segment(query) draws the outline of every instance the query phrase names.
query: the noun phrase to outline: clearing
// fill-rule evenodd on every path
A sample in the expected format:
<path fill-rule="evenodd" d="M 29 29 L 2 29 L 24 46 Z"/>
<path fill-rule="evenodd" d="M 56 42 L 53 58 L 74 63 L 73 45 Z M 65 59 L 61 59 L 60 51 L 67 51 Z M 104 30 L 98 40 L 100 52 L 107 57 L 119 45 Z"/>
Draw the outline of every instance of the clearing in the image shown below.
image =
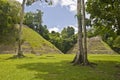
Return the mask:
<path fill-rule="evenodd" d="M 115 55 L 105 54 L 89 54 L 89 57 L 88 57 L 90 61 L 96 63 L 97 65 L 98 66 L 91 67 L 85 66 L 85 67 L 78 65 L 80 66 L 74 66 L 71 64 L 70 63 L 75 55 L 76 54 L 44 54 L 40 56 L 38 56 L 31 54 L 26 54 L 27 57 L 19 59 L 10 58 L 14 55 L 10 54 L 1 54 L 0 57 L 0 80 L 120 80 L 120 55 L 114 54 Z"/>

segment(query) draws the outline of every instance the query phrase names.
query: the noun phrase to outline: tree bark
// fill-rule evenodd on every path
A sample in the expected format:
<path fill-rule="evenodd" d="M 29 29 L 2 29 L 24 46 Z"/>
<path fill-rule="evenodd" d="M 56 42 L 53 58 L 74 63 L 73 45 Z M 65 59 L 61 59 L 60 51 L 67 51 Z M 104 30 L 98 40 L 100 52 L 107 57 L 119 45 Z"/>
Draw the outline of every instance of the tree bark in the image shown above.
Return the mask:
<path fill-rule="evenodd" d="M 75 64 L 79 64 L 88 65 L 89 63 L 87 57 L 87 36 L 85 22 L 85 7 L 84 0 L 77 0 L 77 13 L 78 27 L 78 52 L 72 62 Z M 83 40 L 82 37 L 82 29 L 83 31 Z"/>
<path fill-rule="evenodd" d="M 84 63 L 82 64 L 87 65 L 88 64 L 87 55 L 87 35 L 85 21 L 85 5 L 84 0 L 82 0 L 81 4 L 82 2 L 82 21 L 83 33 L 83 45 L 84 57 L 84 62 L 83 60 Z"/>
<path fill-rule="evenodd" d="M 82 37 L 82 24 L 81 11 L 81 0 L 77 0 L 77 13 L 78 27 L 78 53 L 76 53 L 76 55 L 73 61 L 74 64 L 82 64 L 84 59 L 82 58 L 84 58 L 83 54 L 83 50 Z"/>
<path fill-rule="evenodd" d="M 24 16 L 24 9 L 26 0 L 23 0 L 22 4 L 21 5 L 22 9 L 20 15 L 21 17 L 19 30 L 19 34 L 18 47 L 18 52 L 17 56 L 19 57 L 23 56 L 22 45 L 22 29 Z"/>

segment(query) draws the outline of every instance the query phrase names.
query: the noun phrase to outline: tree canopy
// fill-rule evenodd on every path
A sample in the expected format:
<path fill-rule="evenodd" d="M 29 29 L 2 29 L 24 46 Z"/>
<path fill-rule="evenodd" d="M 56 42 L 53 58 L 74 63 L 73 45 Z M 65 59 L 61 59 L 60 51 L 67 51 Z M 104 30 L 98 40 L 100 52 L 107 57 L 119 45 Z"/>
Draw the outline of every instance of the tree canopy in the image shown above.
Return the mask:
<path fill-rule="evenodd" d="M 16 39 L 15 35 L 16 37 L 16 30 L 17 30 L 15 26 L 15 24 L 19 23 L 20 19 L 20 17 L 19 13 L 21 9 L 20 3 L 19 3 L 15 1 L 4 0 L 0 0 L 0 43 L 4 43 L 2 42 L 7 43 L 9 42 L 10 43 L 15 41 Z"/>
<path fill-rule="evenodd" d="M 94 26 L 103 27 L 103 26 L 107 28 L 108 27 L 110 27 L 110 29 L 114 29 L 118 30 L 116 31 L 119 36 L 120 34 L 120 14 L 119 16 L 120 12 L 120 0 L 88 0 L 87 3 L 87 7 L 86 11 L 90 14 L 90 18 L 92 21 L 92 25 Z"/>
<path fill-rule="evenodd" d="M 93 36 L 94 34 L 94 36 L 97 35 L 101 35 L 103 40 L 108 44 L 110 45 L 110 47 L 114 49 L 115 48 L 113 47 L 118 48 L 120 47 L 119 45 L 120 45 L 118 41 L 119 40 L 120 32 L 120 0 L 88 0 L 87 3 L 87 7 L 86 11 L 90 14 L 91 23 L 92 27 L 92 30 L 89 31 L 89 35 Z M 116 43 L 117 41 L 117 45 Z"/>

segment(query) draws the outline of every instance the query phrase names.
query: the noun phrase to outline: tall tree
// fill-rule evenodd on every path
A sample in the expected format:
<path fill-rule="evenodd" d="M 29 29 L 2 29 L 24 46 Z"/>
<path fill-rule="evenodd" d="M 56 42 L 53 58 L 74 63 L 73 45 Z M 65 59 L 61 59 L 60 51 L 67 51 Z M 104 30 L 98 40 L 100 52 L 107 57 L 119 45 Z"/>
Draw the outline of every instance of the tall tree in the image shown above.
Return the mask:
<path fill-rule="evenodd" d="M 73 61 L 74 64 L 79 64 L 88 65 L 87 52 L 87 46 L 86 33 L 85 19 L 85 7 L 84 0 L 77 0 L 77 13 L 78 27 L 78 52 L 75 57 Z M 83 39 L 82 36 L 82 30 L 83 32 Z M 82 29 L 83 27 L 83 31 Z"/>
<path fill-rule="evenodd" d="M 37 10 L 36 12 L 28 12 L 25 14 L 25 17 L 24 17 L 25 19 L 24 19 L 24 23 L 26 25 L 33 29 L 32 29 L 37 31 L 37 29 L 39 29 L 39 27 L 41 27 L 42 26 L 42 14 L 44 13 L 41 10 Z M 38 31 L 39 31 L 39 30 Z"/>
<path fill-rule="evenodd" d="M 84 53 L 84 63 L 83 61 L 84 65 L 86 65 L 88 64 L 87 55 L 87 35 L 86 26 L 85 21 L 86 23 L 85 18 L 85 5 L 84 0 L 82 0 L 82 21 L 83 33 L 83 47 L 84 51 L 83 49 Z"/>
<path fill-rule="evenodd" d="M 21 40 L 22 30 L 23 23 L 24 15 L 24 11 L 25 5 L 30 5 L 35 2 L 38 1 L 40 1 L 38 0 L 23 0 L 21 5 L 22 9 L 20 14 L 21 18 L 20 21 L 19 34 L 18 47 L 18 52 L 17 56 L 19 57 L 23 57 L 24 55 L 23 54 L 22 47 L 21 43 L 22 45 L 22 38 Z M 51 0 L 47 1 L 49 0 L 40 0 L 42 3 L 42 1 L 49 3 L 50 4 L 51 4 Z"/>
<path fill-rule="evenodd" d="M 66 28 L 64 28 L 61 32 L 62 39 L 63 38 L 68 38 L 72 36 L 73 34 L 74 36 L 75 31 L 73 27 L 69 26 Z"/>
<path fill-rule="evenodd" d="M 63 29 L 61 32 L 61 37 L 62 45 L 61 49 L 63 53 L 69 52 L 67 51 L 69 50 L 73 47 L 76 42 L 75 30 L 74 29 L 72 26 L 68 26 L 68 27 Z"/>
<path fill-rule="evenodd" d="M 83 54 L 83 49 L 82 36 L 82 24 L 81 11 L 81 0 L 77 0 L 77 13 L 78 27 L 78 53 L 76 53 L 76 55 L 73 61 L 74 64 L 79 64 L 83 63 L 84 58 L 83 60 L 84 57 Z"/>
<path fill-rule="evenodd" d="M 67 29 L 67 33 L 68 37 L 72 37 L 70 36 L 74 35 L 75 30 L 74 29 L 73 27 L 68 26 Z"/>
<path fill-rule="evenodd" d="M 25 14 L 24 21 L 23 25 L 24 24 L 35 30 L 35 28 L 33 24 L 34 18 L 34 13 L 32 12 L 28 12 L 26 13 Z"/>
<path fill-rule="evenodd" d="M 21 17 L 20 22 L 19 33 L 18 46 L 18 52 L 17 56 L 20 57 L 22 57 L 23 56 L 22 45 L 21 46 L 22 42 L 21 37 L 22 33 L 22 29 L 24 16 L 24 12 L 25 4 L 26 0 L 23 0 L 22 4 L 21 5 L 22 9 L 20 15 Z"/>

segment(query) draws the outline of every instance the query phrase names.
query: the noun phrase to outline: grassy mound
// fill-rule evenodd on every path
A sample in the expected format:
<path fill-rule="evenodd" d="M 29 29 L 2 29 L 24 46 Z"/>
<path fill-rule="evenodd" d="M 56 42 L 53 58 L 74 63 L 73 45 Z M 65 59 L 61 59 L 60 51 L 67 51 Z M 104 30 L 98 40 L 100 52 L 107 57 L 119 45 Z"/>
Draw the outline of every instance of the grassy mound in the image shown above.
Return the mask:
<path fill-rule="evenodd" d="M 38 34 L 38 33 L 26 26 L 23 26 L 22 33 L 22 38 L 23 42 L 22 40 L 23 44 L 22 42 L 22 48 L 24 53 L 32 53 L 39 54 L 43 54 L 46 53 L 44 54 L 51 53 L 63 53 L 59 50 L 53 45 Z M 1 49 L 2 51 L 3 49 L 3 53 L 7 52 L 5 53 L 15 53 L 17 49 L 17 43 L 11 47 L 10 45 L 6 45 L 5 44 L 4 49 L 2 45 L 1 47 Z M 7 46 L 7 48 L 5 47 Z M 0 54 L 1 53 L 2 53 L 1 51 Z"/>
<path fill-rule="evenodd" d="M 42 38 L 44 37 L 42 37 L 37 33 L 31 29 L 26 26 L 24 26 L 23 29 L 23 39 L 24 41 L 23 46 L 23 50 L 27 52 L 32 51 L 30 52 L 39 54 L 44 53 L 61 53 L 61 51 L 59 50 L 53 45 L 49 42 L 44 39 Z"/>
<path fill-rule="evenodd" d="M 116 55 L 100 54 L 90 54 L 88 57 L 91 63 L 92 61 L 98 65 L 93 67 L 85 66 L 86 67 L 80 66 L 74 66 L 70 64 L 70 63 L 75 55 L 73 54 L 55 54 L 49 55 L 51 54 L 47 54 L 40 56 L 38 56 L 27 54 L 27 57 L 19 59 L 11 59 L 10 57 L 14 56 L 13 55 L 7 54 L 4 54 L 0 55 L 0 80 L 120 80 L 120 55 Z"/>
<path fill-rule="evenodd" d="M 88 53 L 97 54 L 110 54 L 115 53 L 105 42 L 104 43 L 100 37 L 91 37 L 93 38 L 88 38 L 87 41 L 88 46 L 87 44 L 88 49 Z M 78 42 L 72 49 L 67 52 L 68 53 L 77 53 L 78 49 Z"/>

